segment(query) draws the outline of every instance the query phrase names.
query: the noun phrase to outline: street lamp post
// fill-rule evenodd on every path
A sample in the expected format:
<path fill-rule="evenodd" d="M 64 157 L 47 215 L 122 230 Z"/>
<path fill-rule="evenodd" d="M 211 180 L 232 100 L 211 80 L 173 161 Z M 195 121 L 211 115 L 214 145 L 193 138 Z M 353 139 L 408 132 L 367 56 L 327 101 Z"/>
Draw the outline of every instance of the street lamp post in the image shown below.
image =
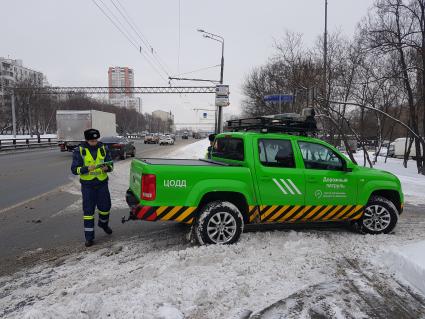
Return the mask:
<path fill-rule="evenodd" d="M 204 37 L 221 43 L 222 48 L 221 57 L 220 80 L 220 84 L 223 84 L 224 70 L 224 39 L 222 36 L 211 33 L 206 31 L 202 29 L 198 29 L 197 31 L 203 33 Z M 222 128 L 222 116 L 223 118 L 222 110 L 222 106 L 218 106 L 218 117 L 217 124 L 215 129 L 216 133 L 220 133 Z"/>

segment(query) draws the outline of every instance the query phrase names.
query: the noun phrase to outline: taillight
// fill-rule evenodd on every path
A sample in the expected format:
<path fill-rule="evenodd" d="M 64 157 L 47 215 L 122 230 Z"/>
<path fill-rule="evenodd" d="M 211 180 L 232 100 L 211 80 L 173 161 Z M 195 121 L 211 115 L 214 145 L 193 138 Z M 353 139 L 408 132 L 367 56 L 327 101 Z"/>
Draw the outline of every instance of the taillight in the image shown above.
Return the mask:
<path fill-rule="evenodd" d="M 155 200 L 156 196 L 156 176 L 152 174 L 143 174 L 142 177 L 141 190 L 142 200 Z"/>

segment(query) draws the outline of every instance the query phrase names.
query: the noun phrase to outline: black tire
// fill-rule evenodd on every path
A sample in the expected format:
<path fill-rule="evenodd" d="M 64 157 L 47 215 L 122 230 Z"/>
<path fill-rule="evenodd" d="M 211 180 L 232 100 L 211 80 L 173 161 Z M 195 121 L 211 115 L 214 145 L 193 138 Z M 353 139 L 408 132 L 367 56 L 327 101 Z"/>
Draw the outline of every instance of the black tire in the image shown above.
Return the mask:
<path fill-rule="evenodd" d="M 398 211 L 393 202 L 384 197 L 380 196 L 371 196 L 367 204 L 364 209 L 363 217 L 359 221 L 359 225 L 360 231 L 364 233 L 377 235 L 378 234 L 387 234 L 394 230 L 396 226 L 398 221 L 399 215 Z"/>
<path fill-rule="evenodd" d="M 200 245 L 215 244 L 233 244 L 238 241 L 243 231 L 244 226 L 244 222 L 242 214 L 236 206 L 229 202 L 215 201 L 207 204 L 202 208 L 198 217 L 197 218 L 193 229 L 194 233 L 194 237 Z M 214 233 L 214 229 L 219 234 Z"/>
<path fill-rule="evenodd" d="M 131 154 L 131 157 L 135 157 L 136 153 L 136 152 L 135 148 Z"/>
<path fill-rule="evenodd" d="M 121 160 L 125 160 L 127 156 L 125 155 L 127 155 L 125 151 L 121 154 L 120 153 L 120 158 Z"/>

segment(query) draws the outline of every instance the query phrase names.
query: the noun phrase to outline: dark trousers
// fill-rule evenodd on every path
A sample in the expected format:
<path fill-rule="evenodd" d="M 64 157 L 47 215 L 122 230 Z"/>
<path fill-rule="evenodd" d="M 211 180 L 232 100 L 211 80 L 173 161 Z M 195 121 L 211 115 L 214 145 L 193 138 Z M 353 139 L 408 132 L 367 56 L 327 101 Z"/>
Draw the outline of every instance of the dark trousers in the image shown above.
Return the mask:
<path fill-rule="evenodd" d="M 99 218 L 98 225 L 101 227 L 107 227 L 109 220 L 109 214 L 111 207 L 111 200 L 107 182 L 95 185 L 88 185 L 82 184 L 81 190 L 82 192 L 82 198 L 84 218 L 84 228 L 85 236 L 86 240 L 94 240 L 94 215 L 96 206 L 99 212 Z"/>

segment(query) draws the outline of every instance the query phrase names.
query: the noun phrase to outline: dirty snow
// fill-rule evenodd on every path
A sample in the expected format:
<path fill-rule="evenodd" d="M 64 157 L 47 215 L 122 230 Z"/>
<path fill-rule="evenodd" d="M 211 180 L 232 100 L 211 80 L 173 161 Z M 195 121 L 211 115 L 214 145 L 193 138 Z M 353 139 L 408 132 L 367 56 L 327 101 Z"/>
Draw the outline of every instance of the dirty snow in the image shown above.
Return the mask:
<path fill-rule="evenodd" d="M 85 253 L 72 255 L 66 259 L 47 264 L 42 264 L 7 277 L 0 278 L 0 317 L 33 319 L 66 318 L 158 318 L 170 319 L 191 318 L 237 318 L 240 313 L 258 312 L 281 299 L 289 298 L 285 306 L 296 306 L 296 296 L 311 304 L 311 310 L 325 317 L 340 318 L 366 318 L 369 314 L 354 293 L 373 299 L 377 293 L 370 280 L 366 280 L 363 271 L 372 278 L 383 278 L 386 288 L 397 293 L 400 287 L 387 276 L 388 268 L 382 260 L 393 260 L 392 267 L 412 267 L 411 256 L 424 251 L 425 247 L 415 243 L 424 237 L 425 222 L 422 217 L 404 224 L 403 216 L 394 234 L 377 236 L 361 235 L 344 229 L 320 231 L 309 230 L 299 231 L 270 231 L 243 234 L 239 243 L 231 246 L 193 246 L 185 240 L 185 231 L 160 231 L 145 237 L 141 236 Z M 110 184 L 113 197 L 122 197 L 128 182 L 128 176 L 121 177 L 128 169 L 129 161 L 117 163 L 111 178 L 115 182 Z M 201 140 L 169 155 L 181 158 L 196 158 L 204 156 L 209 140 Z M 390 162 L 388 166 L 411 177 L 414 183 L 420 184 L 421 179 Z M 323 298 L 319 301 L 311 297 L 311 290 L 316 287 L 323 287 Z M 279 318 L 279 313 L 272 309 L 264 318 Z M 425 278 L 420 266 L 413 280 Z M 382 295 L 384 305 L 394 300 Z M 343 302 L 351 302 L 350 307 L 343 308 Z M 309 318 L 307 313 L 293 318 Z M 407 243 L 411 243 L 413 248 L 402 247 Z M 407 299 L 404 306 L 409 309 Z"/>

